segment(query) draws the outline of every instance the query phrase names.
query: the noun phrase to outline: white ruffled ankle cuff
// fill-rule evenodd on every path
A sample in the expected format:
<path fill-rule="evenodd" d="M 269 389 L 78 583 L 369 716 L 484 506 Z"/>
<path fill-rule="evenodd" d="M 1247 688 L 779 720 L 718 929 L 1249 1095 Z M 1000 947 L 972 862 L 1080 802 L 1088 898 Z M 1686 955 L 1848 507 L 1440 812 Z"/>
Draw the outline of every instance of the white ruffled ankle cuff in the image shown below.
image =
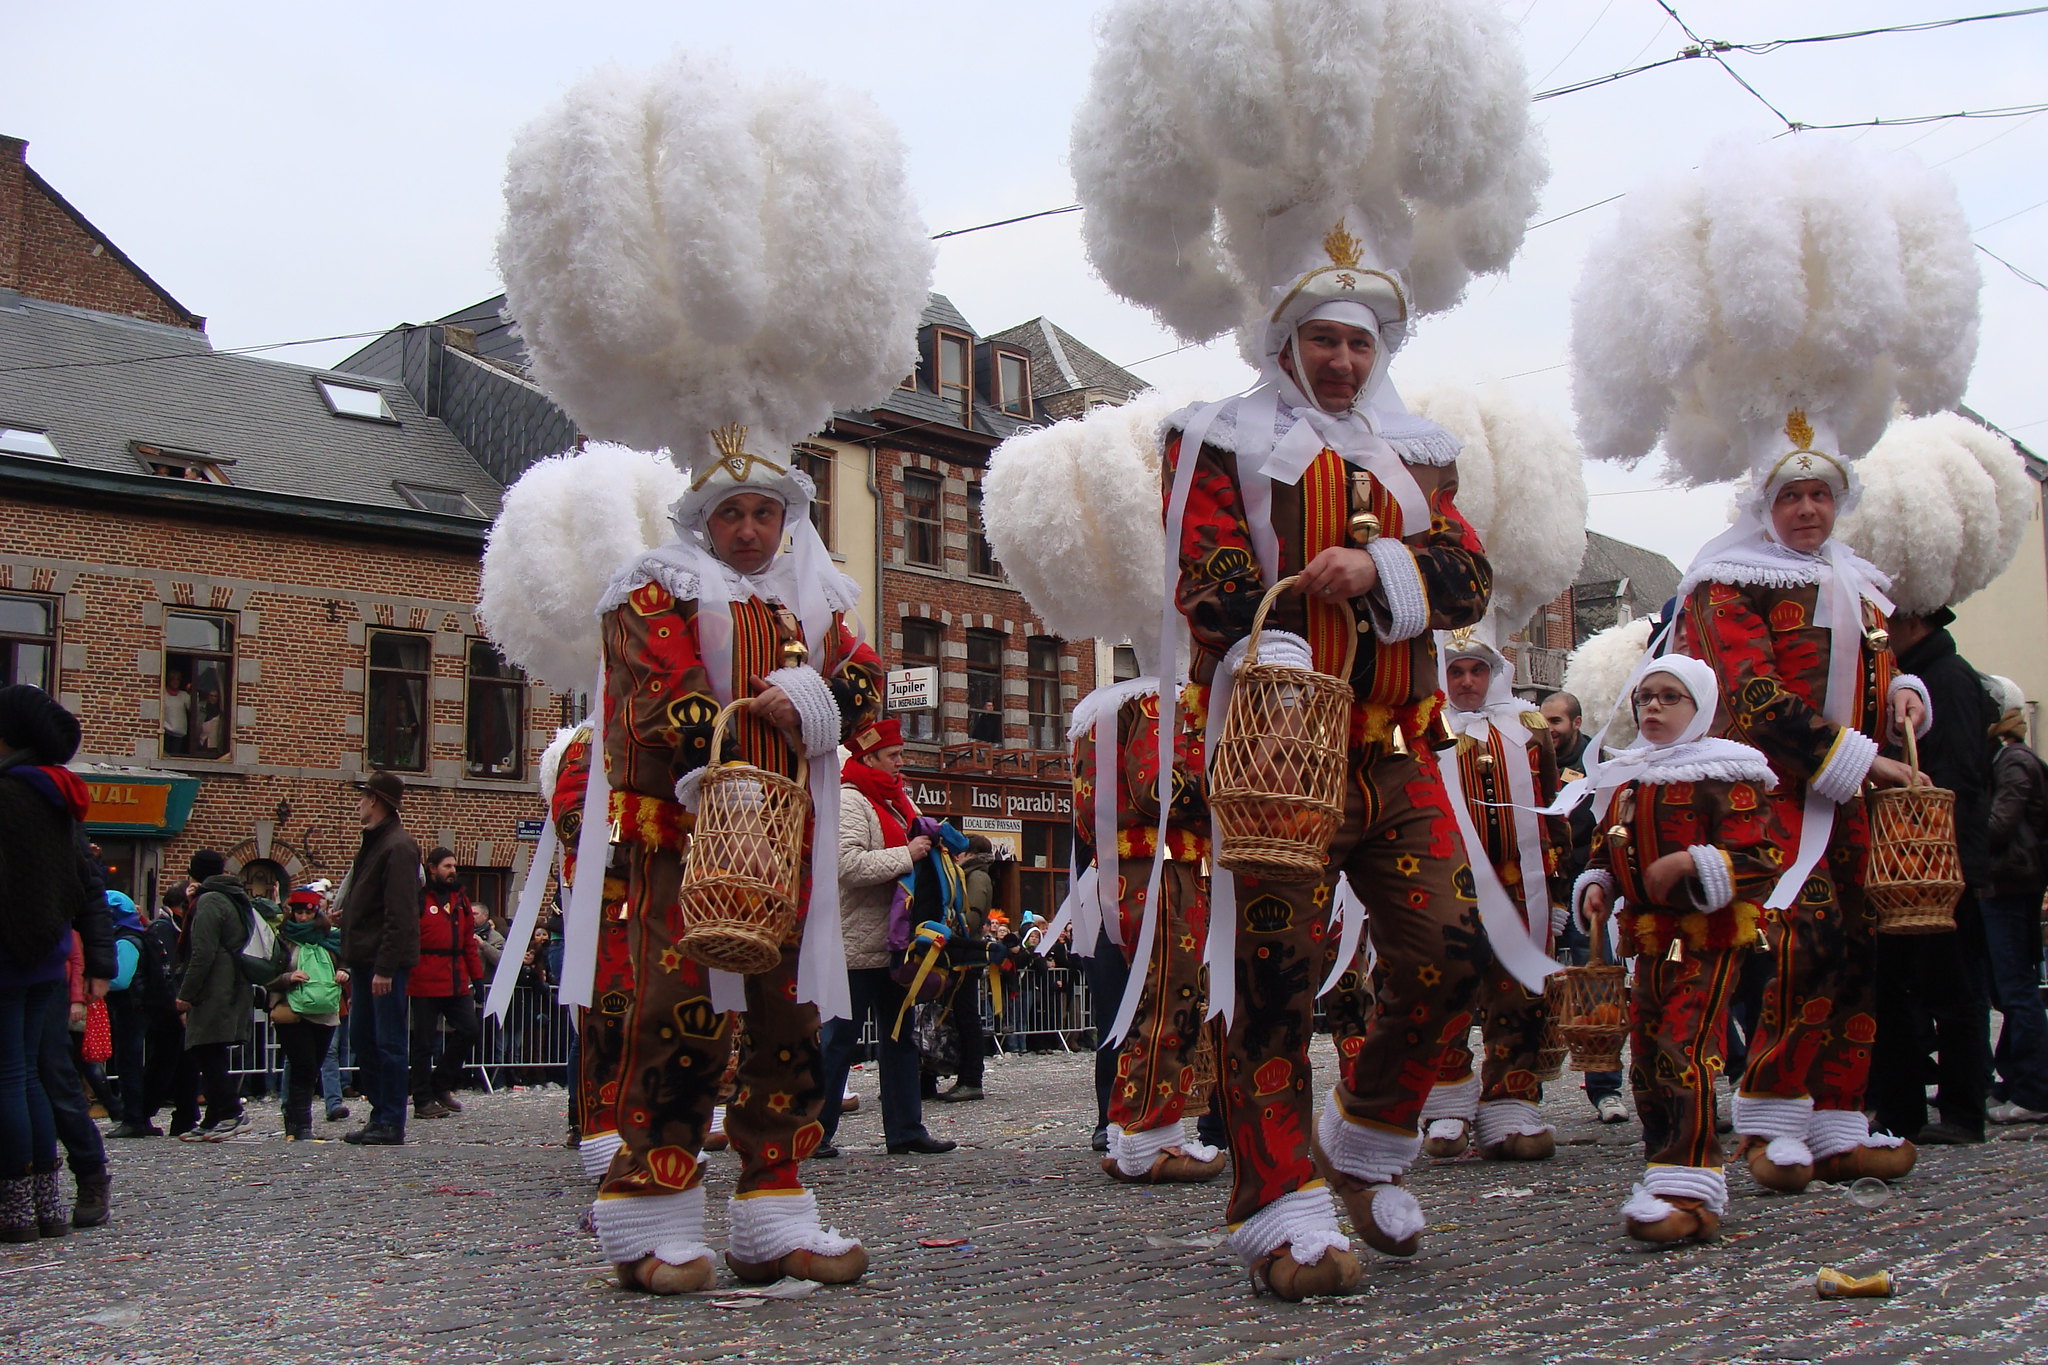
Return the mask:
<path fill-rule="evenodd" d="M 1318 1137 L 1328 1161 L 1340 1172 L 1371 1184 L 1388 1184 L 1406 1173 L 1420 1152 L 1422 1139 L 1419 1135 L 1399 1134 L 1347 1120 L 1340 1107 L 1334 1090 L 1328 1096 L 1318 1120 Z"/>
<path fill-rule="evenodd" d="M 1419 1115 L 1424 1126 L 1439 1119 L 1471 1120 L 1478 1108 L 1481 1085 L 1479 1077 L 1475 1073 L 1460 1081 L 1434 1084 Z"/>
<path fill-rule="evenodd" d="M 1478 1107 L 1475 1123 L 1476 1138 L 1482 1147 L 1494 1146 L 1515 1135 L 1539 1135 L 1555 1132 L 1554 1126 L 1546 1123 L 1535 1106 L 1525 1101 L 1509 1099 L 1483 1102 Z"/>
<path fill-rule="evenodd" d="M 1149 1130 L 1135 1131 L 1116 1129 L 1112 1149 L 1120 1170 L 1128 1176 L 1142 1176 L 1149 1172 L 1158 1155 L 1169 1147 L 1183 1146 L 1182 1131 L 1178 1122 Z"/>
<path fill-rule="evenodd" d="M 1733 1119 L 1735 1131 L 1744 1136 L 1771 1139 L 1785 1138 L 1798 1140 L 1803 1146 L 1814 1107 L 1811 1097 L 1752 1096 L 1739 1093 L 1734 1098 Z"/>
<path fill-rule="evenodd" d="M 1770 1139 L 1765 1148 L 1765 1156 L 1772 1164 L 1785 1167 L 1810 1166 L 1814 1161 L 1813 1154 L 1802 1138 L 1778 1137 Z"/>
<path fill-rule="evenodd" d="M 1903 1139 L 1893 1135 L 1872 1133 L 1867 1114 L 1860 1110 L 1830 1110 L 1814 1110 L 1809 1119 L 1805 1142 L 1816 1158 L 1824 1158 L 1843 1154 L 1860 1147 L 1891 1149 L 1903 1145 Z"/>
<path fill-rule="evenodd" d="M 1642 1224 L 1654 1224 L 1676 1212 L 1676 1207 L 1648 1190 L 1642 1183 L 1633 1186 L 1630 1197 L 1622 1206 L 1620 1211 L 1625 1219 Z"/>
<path fill-rule="evenodd" d="M 1293 1260 L 1302 1265 L 1316 1265 L 1330 1248 L 1349 1250 L 1349 1239 L 1340 1231 L 1333 1199 L 1327 1187 L 1319 1183 L 1311 1187 L 1287 1193 L 1229 1231 L 1230 1249 L 1248 1266 L 1286 1245 Z"/>
<path fill-rule="evenodd" d="M 1391 1241 L 1400 1242 L 1420 1234 L 1427 1226 L 1418 1200 L 1407 1188 L 1395 1185 L 1383 1185 L 1376 1190 L 1370 1209 L 1372 1221 Z"/>
<path fill-rule="evenodd" d="M 585 1178 L 599 1182 L 604 1178 L 615 1155 L 622 1145 L 622 1138 L 615 1132 L 592 1135 L 583 1135 L 579 1145 L 579 1157 Z"/>
<path fill-rule="evenodd" d="M 1426 1138 L 1431 1140 L 1454 1141 L 1465 1133 L 1469 1121 L 1461 1118 L 1439 1118 L 1429 1122 L 1425 1134 Z"/>
<path fill-rule="evenodd" d="M 670 1265 L 684 1265 L 713 1254 L 703 1240 L 705 1198 L 702 1186 L 680 1193 L 660 1195 L 617 1195 L 599 1198 L 593 1206 L 592 1220 L 606 1259 L 615 1264 L 632 1263 L 652 1254 Z"/>
<path fill-rule="evenodd" d="M 1709 1211 L 1718 1215 L 1725 1211 L 1728 1197 L 1725 1173 L 1721 1168 L 1707 1168 L 1657 1165 L 1649 1168 L 1642 1183 L 1636 1189 L 1651 1196 L 1688 1198 L 1700 1200 Z"/>
<path fill-rule="evenodd" d="M 758 1191 L 728 1200 L 728 1250 L 732 1259 L 746 1263 L 771 1263 L 799 1249 L 825 1256 L 842 1255 L 861 1244 L 819 1224 L 816 1196 L 812 1191 Z"/>

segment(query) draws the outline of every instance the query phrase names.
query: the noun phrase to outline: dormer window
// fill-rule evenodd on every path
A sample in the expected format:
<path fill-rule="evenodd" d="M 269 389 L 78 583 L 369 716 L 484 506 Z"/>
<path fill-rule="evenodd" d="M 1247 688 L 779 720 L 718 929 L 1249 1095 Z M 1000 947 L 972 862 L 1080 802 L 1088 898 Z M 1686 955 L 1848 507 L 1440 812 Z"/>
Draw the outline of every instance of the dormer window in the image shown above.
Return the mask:
<path fill-rule="evenodd" d="M 938 329 L 933 336 L 936 353 L 936 388 L 940 397 L 958 409 L 962 426 L 972 426 L 972 338 L 964 334 Z"/>
<path fill-rule="evenodd" d="M 0 452 L 54 460 L 64 460 L 47 431 L 37 428 L 0 424 Z"/>
<path fill-rule="evenodd" d="M 996 352 L 995 367 L 997 385 L 996 402 L 1003 412 L 1022 418 L 1029 418 L 1032 414 L 1031 366 L 1028 356 L 1006 352 Z"/>
<path fill-rule="evenodd" d="M 132 441 L 129 448 L 147 471 L 154 476 L 187 481 L 225 485 L 232 483 L 223 467 L 233 460 L 214 457 L 204 452 Z"/>
<path fill-rule="evenodd" d="M 485 519 L 485 515 L 467 496 L 457 489 L 394 480 L 393 488 L 414 508 L 429 512 L 475 519 Z"/>
<path fill-rule="evenodd" d="M 314 383 L 330 412 L 337 416 L 391 423 L 396 421 L 380 388 L 369 384 L 352 384 L 325 377 L 315 377 Z"/>

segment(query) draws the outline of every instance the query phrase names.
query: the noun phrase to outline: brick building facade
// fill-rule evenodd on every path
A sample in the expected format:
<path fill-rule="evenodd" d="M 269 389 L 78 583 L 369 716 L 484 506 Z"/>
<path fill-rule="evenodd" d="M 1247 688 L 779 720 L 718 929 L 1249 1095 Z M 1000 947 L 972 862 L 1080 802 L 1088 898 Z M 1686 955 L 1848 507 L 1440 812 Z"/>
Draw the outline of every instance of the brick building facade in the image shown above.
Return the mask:
<path fill-rule="evenodd" d="M 409 786 L 404 823 L 424 845 L 451 845 L 483 898 L 499 904 L 530 853 L 518 824 L 540 814 L 534 765 L 564 710 L 560 699 L 505 669 L 473 619 L 480 551 L 499 488 L 442 422 L 421 410 L 401 386 L 212 351 L 200 319 L 162 291 L 23 164 L 20 141 L 0 138 L 0 682 L 31 681 L 58 695 L 83 723 L 79 768 L 94 800 L 88 826 L 108 856 L 117 886 L 145 899 L 200 846 L 222 850 L 236 870 L 267 861 L 279 879 L 340 878 L 360 841 L 352 782 L 377 765 L 401 771 Z"/>

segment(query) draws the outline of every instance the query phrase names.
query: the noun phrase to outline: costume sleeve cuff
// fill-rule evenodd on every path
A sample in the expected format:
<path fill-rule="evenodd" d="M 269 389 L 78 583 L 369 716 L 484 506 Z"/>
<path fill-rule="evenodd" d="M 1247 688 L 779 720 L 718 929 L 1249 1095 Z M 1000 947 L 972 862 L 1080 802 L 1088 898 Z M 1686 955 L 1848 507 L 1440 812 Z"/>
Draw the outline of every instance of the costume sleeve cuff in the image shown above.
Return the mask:
<path fill-rule="evenodd" d="M 1810 789 L 1838 806 L 1857 795 L 1878 753 L 1877 743 L 1857 730 L 1842 726 L 1826 759 L 1810 781 Z"/>
<path fill-rule="evenodd" d="M 1293 633 L 1270 629 L 1258 632 L 1258 662 L 1262 665 L 1273 665 L 1310 669 L 1314 667 L 1310 647 L 1305 639 Z M 1253 636 L 1246 636 L 1231 646 L 1222 661 L 1221 670 L 1225 675 L 1234 675 L 1246 658 Z"/>
<path fill-rule="evenodd" d="M 1615 891 L 1616 881 L 1612 874 L 1605 869 L 1589 868 L 1576 879 L 1572 892 L 1571 910 L 1582 930 L 1590 934 L 1592 927 L 1584 912 L 1584 898 L 1587 888 L 1597 885 L 1606 891 L 1611 900 Z"/>
<path fill-rule="evenodd" d="M 1922 719 L 1916 728 L 1915 739 L 1924 739 L 1931 728 L 1933 713 L 1931 697 L 1924 683 L 1916 675 L 1900 674 L 1891 679 L 1887 702 L 1894 705 L 1899 692 L 1909 692 L 1919 696 L 1923 707 Z M 1888 735 L 1894 742 L 1903 742 L 1903 736 L 1895 720 L 1888 720 Z"/>
<path fill-rule="evenodd" d="M 1693 896 L 1700 909 L 1711 912 L 1726 908 L 1734 899 L 1734 883 L 1732 865 L 1724 851 L 1709 845 L 1693 845 L 1687 850 L 1693 859 L 1701 890 Z"/>
<path fill-rule="evenodd" d="M 765 675 L 765 681 L 780 688 L 791 700 L 799 716 L 801 737 L 806 755 L 812 758 L 835 751 L 840 740 L 842 724 L 838 704 L 824 678 L 817 670 L 806 665 L 775 670 Z"/>
<path fill-rule="evenodd" d="M 1379 592 L 1365 598 L 1377 634 L 1386 642 L 1400 642 L 1414 638 L 1426 628 L 1429 617 L 1427 594 L 1412 549 L 1397 539 L 1389 537 L 1372 540 L 1366 548 L 1379 570 Z M 1378 597 L 1384 597 L 1384 608 L 1378 602 Z"/>

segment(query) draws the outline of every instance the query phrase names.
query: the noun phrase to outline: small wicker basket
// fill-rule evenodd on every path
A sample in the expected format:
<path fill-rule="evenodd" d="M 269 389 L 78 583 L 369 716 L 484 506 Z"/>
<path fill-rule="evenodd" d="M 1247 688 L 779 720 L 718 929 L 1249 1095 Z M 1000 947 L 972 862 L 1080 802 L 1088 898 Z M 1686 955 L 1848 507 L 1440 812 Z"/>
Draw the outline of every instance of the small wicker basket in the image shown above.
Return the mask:
<path fill-rule="evenodd" d="M 1546 980 L 1544 1032 L 1535 1056 L 1534 1075 L 1539 1082 L 1557 1081 L 1562 1074 L 1569 1050 L 1558 1028 L 1550 1007 L 1549 993 Z"/>
<path fill-rule="evenodd" d="M 1623 967 L 1599 961 L 1607 955 L 1606 914 L 1596 915 L 1592 935 L 1594 961 L 1585 966 L 1563 968 L 1546 979 L 1545 1000 L 1553 1028 L 1568 1051 L 1572 1069 L 1581 1072 L 1608 1072 L 1620 1070 L 1623 1044 L 1629 1032 L 1627 974 Z"/>
<path fill-rule="evenodd" d="M 1918 783 L 1917 739 L 1908 728 L 1905 745 L 1907 766 L 1916 773 L 1916 781 L 1907 787 L 1873 790 L 1867 798 L 1870 824 L 1870 844 L 1864 890 L 1877 915 L 1877 932 L 1890 935 L 1932 934 L 1955 929 L 1954 911 L 1964 888 L 1956 839 L 1954 792 Z"/>
<path fill-rule="evenodd" d="M 1217 864 L 1234 873 L 1282 883 L 1313 881 L 1324 873 L 1329 846 L 1341 817 L 1351 701 L 1350 666 L 1356 650 L 1356 631 L 1351 632 L 1343 679 L 1300 668 L 1258 663 L 1256 640 L 1276 599 L 1298 581 L 1292 576 L 1280 580 L 1265 594 L 1253 622 L 1251 644 L 1237 674 L 1215 753 L 1209 759 L 1209 801 L 1218 831 Z"/>
<path fill-rule="evenodd" d="M 746 763 L 714 767 L 706 773 L 679 893 L 683 929 L 676 946 L 685 957 L 707 967 L 750 975 L 772 970 L 797 927 L 805 828 L 810 814 L 806 761 L 799 755 L 799 777 L 794 780 Z M 729 719 L 745 700 L 723 707 L 714 721 L 710 751 L 715 764 Z"/>

